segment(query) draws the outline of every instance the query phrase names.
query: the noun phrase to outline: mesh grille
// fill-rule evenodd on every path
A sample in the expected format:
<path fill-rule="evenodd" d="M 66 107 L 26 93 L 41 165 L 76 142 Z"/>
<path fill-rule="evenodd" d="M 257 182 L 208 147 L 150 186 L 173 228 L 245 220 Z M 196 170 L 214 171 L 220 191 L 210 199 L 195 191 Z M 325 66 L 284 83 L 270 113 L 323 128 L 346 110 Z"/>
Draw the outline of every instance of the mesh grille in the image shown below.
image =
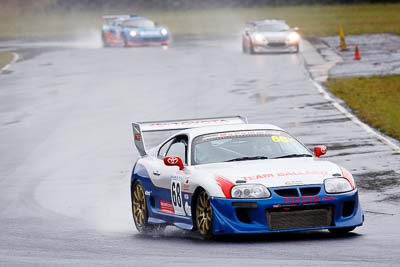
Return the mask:
<path fill-rule="evenodd" d="M 282 42 L 272 42 L 268 43 L 268 46 L 275 47 L 279 47 L 286 46 L 286 43 Z"/>
<path fill-rule="evenodd" d="M 320 207 L 313 207 L 291 208 L 284 208 L 275 210 L 267 210 L 266 214 L 267 218 L 268 225 L 270 230 L 283 230 L 297 228 L 309 228 L 314 227 L 327 226 L 331 225 L 332 219 L 332 207 Z"/>

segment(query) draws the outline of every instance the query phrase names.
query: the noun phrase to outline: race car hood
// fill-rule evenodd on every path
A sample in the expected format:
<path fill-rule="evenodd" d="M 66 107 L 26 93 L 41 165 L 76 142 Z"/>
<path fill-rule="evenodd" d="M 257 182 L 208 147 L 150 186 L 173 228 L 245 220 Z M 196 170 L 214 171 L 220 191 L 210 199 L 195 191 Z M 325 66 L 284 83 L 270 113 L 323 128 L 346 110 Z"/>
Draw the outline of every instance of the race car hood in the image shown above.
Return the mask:
<path fill-rule="evenodd" d="M 205 171 L 209 173 L 211 172 L 215 177 L 219 177 L 229 181 L 235 184 L 241 180 L 250 183 L 262 184 L 268 187 L 275 187 L 295 185 L 316 184 L 322 184 L 325 179 L 333 176 L 333 174 L 342 174 L 341 168 L 335 164 L 328 161 L 315 160 L 314 158 L 292 158 L 290 159 L 274 159 L 218 163 L 213 164 L 201 165 L 196 166 L 195 169 Z"/>

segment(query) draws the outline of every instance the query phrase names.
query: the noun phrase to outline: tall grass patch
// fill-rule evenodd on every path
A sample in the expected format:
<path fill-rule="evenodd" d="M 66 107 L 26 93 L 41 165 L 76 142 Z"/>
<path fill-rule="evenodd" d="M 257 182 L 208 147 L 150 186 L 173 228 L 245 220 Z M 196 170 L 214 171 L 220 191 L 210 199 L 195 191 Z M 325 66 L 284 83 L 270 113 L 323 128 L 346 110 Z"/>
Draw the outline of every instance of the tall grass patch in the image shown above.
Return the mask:
<path fill-rule="evenodd" d="M 5 51 L 0 51 L 0 69 L 1 69 L 12 61 L 13 56 L 11 52 Z"/>
<path fill-rule="evenodd" d="M 400 140 L 400 75 L 391 75 L 389 76 L 361 77 L 351 78 L 341 78 L 329 79 L 326 84 L 329 89 L 337 96 L 345 101 L 348 106 L 353 109 L 356 115 L 360 117 L 364 121 L 388 135 Z"/>

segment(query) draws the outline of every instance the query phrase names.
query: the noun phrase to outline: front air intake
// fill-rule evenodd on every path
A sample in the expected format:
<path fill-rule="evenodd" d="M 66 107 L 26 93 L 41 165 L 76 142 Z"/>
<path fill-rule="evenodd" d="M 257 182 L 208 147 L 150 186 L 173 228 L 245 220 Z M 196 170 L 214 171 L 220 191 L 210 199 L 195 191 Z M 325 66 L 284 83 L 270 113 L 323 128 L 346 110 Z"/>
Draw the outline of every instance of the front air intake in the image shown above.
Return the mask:
<path fill-rule="evenodd" d="M 355 203 L 355 201 L 345 201 L 343 204 L 342 216 L 344 217 L 348 217 L 352 215 L 354 211 Z"/>
<path fill-rule="evenodd" d="M 298 191 L 299 190 L 291 188 L 293 189 L 275 189 L 274 192 L 280 196 L 283 197 L 298 197 L 299 195 Z"/>
<path fill-rule="evenodd" d="M 270 230 L 285 230 L 303 228 L 313 228 L 317 227 L 330 226 L 332 223 L 332 218 L 333 210 L 331 206 L 304 206 L 300 207 L 282 208 L 277 209 L 267 210 L 266 214 L 268 226 Z"/>
<path fill-rule="evenodd" d="M 302 196 L 313 196 L 318 195 L 321 189 L 320 187 L 302 187 L 304 188 L 300 188 L 300 192 Z"/>

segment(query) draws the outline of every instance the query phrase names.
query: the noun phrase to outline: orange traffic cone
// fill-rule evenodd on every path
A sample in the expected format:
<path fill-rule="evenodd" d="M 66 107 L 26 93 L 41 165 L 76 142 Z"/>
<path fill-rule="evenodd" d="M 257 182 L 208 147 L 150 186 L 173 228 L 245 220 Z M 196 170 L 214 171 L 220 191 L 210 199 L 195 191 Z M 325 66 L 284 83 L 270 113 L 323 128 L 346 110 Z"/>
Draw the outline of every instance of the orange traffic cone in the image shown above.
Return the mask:
<path fill-rule="evenodd" d="M 355 45 L 355 47 L 354 60 L 360 60 L 361 58 L 361 56 L 359 50 L 358 45 Z"/>

